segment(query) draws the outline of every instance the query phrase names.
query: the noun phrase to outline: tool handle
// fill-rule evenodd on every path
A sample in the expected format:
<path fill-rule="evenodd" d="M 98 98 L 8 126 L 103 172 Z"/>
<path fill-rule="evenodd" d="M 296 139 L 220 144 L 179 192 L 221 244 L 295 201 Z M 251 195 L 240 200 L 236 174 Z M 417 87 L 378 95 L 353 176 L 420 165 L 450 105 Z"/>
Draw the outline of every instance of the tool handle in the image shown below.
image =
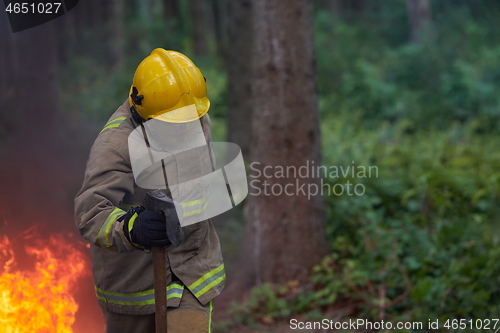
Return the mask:
<path fill-rule="evenodd" d="M 155 333 L 167 333 L 167 292 L 166 288 L 167 284 L 166 265 L 166 247 L 153 247 L 152 249 L 154 276 L 155 311 Z"/>

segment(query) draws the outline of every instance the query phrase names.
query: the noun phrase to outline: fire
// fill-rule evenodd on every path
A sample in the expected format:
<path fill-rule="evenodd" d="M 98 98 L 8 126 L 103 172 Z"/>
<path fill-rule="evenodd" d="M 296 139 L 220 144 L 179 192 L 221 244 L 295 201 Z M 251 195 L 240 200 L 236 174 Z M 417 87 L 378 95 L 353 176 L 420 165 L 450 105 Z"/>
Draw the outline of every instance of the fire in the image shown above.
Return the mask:
<path fill-rule="evenodd" d="M 87 271 L 85 256 L 75 245 L 68 242 L 69 235 L 64 236 L 60 234 L 51 236 L 47 239 L 40 238 L 31 231 L 25 234 L 14 242 L 5 236 L 0 236 L 0 332 L 7 333 L 73 333 L 72 326 L 78 306 L 73 296 L 77 288 L 78 279 L 85 275 Z M 21 259 L 24 255 L 23 261 L 34 260 L 34 267 L 20 268 Z M 24 242 L 24 251 L 15 251 L 19 246 L 13 247 L 20 241 Z"/>

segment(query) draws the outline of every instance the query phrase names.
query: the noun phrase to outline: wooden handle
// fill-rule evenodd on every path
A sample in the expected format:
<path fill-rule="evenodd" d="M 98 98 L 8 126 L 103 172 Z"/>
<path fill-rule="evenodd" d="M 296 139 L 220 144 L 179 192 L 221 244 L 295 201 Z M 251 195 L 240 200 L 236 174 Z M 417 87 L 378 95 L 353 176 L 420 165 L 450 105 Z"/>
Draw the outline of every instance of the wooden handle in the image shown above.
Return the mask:
<path fill-rule="evenodd" d="M 152 250 L 154 273 L 154 283 L 155 305 L 155 321 L 156 333 L 167 333 L 167 292 L 166 290 L 167 286 L 166 263 L 166 247 L 153 247 Z"/>

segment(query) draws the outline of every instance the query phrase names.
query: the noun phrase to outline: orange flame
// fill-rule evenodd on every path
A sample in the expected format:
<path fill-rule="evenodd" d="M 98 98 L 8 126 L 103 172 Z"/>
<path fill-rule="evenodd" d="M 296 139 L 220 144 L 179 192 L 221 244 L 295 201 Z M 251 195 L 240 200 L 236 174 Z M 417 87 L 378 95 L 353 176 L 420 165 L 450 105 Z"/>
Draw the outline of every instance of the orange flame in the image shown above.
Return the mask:
<path fill-rule="evenodd" d="M 76 283 L 78 279 L 86 274 L 86 261 L 83 253 L 67 241 L 68 237 L 61 235 L 51 236 L 48 240 L 36 237 L 32 234 L 22 237 L 26 242 L 25 251 L 28 256 L 35 260 L 34 268 L 26 270 L 19 269 L 16 257 L 20 254 L 15 252 L 11 240 L 5 236 L 0 236 L 0 332 L 11 333 L 74 333 L 71 327 L 74 322 L 78 305 L 73 297 L 77 287 Z"/>

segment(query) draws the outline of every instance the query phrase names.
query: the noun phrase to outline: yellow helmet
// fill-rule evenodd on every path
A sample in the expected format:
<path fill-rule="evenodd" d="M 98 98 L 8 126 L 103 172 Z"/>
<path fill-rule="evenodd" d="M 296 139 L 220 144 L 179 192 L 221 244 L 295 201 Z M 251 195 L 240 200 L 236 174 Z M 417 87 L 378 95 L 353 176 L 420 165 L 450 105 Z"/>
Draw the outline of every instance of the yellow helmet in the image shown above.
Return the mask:
<path fill-rule="evenodd" d="M 206 92 L 206 82 L 201 72 L 188 57 L 178 52 L 157 48 L 141 62 L 136 70 L 130 90 L 129 100 L 132 112 L 136 112 L 145 120 L 152 118 L 174 123 L 180 123 L 189 122 L 200 118 L 209 111 L 210 104 Z"/>

